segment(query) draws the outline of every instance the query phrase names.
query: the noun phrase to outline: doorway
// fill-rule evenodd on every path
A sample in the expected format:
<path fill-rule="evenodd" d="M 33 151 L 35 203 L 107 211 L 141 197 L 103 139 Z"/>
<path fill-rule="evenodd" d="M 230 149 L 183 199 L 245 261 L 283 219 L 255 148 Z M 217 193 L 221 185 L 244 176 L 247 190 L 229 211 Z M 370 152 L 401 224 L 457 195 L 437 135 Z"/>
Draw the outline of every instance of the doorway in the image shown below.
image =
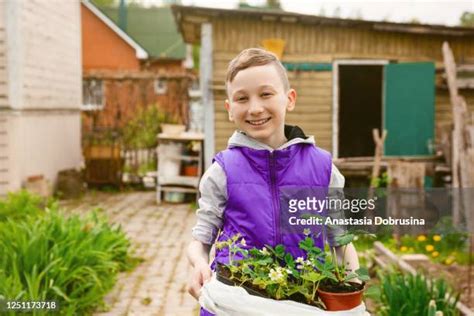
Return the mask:
<path fill-rule="evenodd" d="M 335 91 L 333 119 L 333 153 L 334 157 L 365 157 L 374 155 L 375 147 L 372 135 L 372 129 L 377 128 L 382 131 L 383 121 L 383 78 L 385 61 L 338 61 L 335 65 L 335 71 L 334 82 Z"/>

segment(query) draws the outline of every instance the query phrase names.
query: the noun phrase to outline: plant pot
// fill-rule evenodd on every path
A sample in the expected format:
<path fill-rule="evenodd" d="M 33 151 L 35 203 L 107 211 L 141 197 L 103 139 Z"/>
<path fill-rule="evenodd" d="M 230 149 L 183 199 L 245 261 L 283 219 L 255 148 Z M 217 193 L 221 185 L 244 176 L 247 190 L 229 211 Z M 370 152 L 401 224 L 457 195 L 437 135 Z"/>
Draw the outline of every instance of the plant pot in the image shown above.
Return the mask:
<path fill-rule="evenodd" d="M 354 308 L 358 306 L 362 303 L 362 297 L 365 286 L 365 282 L 362 289 L 354 292 L 328 292 L 320 289 L 320 287 L 317 291 L 319 296 L 325 305 L 328 311 L 338 311 L 349 310 Z"/>
<path fill-rule="evenodd" d="M 194 164 L 195 165 L 184 165 L 183 168 L 183 172 L 184 176 L 197 176 L 198 174 L 198 166 Z"/>

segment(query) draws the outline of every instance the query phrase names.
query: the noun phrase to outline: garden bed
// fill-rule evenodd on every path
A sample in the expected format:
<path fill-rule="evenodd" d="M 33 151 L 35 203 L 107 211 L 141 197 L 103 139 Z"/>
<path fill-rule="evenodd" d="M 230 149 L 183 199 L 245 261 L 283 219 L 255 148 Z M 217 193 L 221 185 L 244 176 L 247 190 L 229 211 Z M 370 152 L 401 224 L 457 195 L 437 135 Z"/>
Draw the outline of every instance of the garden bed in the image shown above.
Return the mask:
<path fill-rule="evenodd" d="M 469 266 L 460 265 L 456 264 L 448 265 L 432 262 L 425 255 L 413 256 L 398 256 L 388 249 L 380 242 L 375 242 L 374 247 L 376 251 L 375 264 L 383 269 L 389 269 L 391 265 L 395 265 L 405 272 L 410 274 L 414 274 L 418 273 L 429 278 L 434 278 L 443 280 L 452 287 L 454 291 L 460 293 L 460 300 L 456 306 L 461 315 L 474 315 L 473 308 L 474 297 L 472 291 L 469 295 L 469 282 L 471 281 L 468 276 L 469 270 Z M 473 270 L 471 271 L 471 280 L 474 276 Z M 370 306 L 373 304 L 367 304 Z"/>

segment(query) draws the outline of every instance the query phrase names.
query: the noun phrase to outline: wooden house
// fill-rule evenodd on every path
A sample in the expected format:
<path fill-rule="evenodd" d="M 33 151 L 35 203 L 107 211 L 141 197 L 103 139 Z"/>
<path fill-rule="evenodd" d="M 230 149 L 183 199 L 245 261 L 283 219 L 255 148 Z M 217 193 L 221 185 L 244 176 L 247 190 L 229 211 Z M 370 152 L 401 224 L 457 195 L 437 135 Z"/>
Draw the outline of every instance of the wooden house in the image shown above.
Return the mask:
<path fill-rule="evenodd" d="M 80 21 L 80 5 L 74 1 L 0 1 L 0 194 L 20 189 L 30 177 L 42 177 L 54 184 L 59 170 L 79 167 L 81 162 L 80 127 L 81 76 Z"/>
<path fill-rule="evenodd" d="M 125 31 L 118 26 L 118 8 L 99 8 L 90 2 L 85 0 L 81 4 L 82 33 L 83 101 L 83 132 L 85 136 L 95 130 L 120 129 L 142 108 L 150 105 L 157 106 L 171 116 L 187 122 L 187 91 L 189 76 L 183 64 L 185 57 L 185 46 L 172 21 L 172 14 L 170 8 L 127 8 L 127 26 Z"/>
<path fill-rule="evenodd" d="M 227 65 L 241 50 L 251 47 L 262 47 L 265 40 L 277 39 L 285 44 L 281 60 L 287 69 L 291 85 L 298 93 L 297 106 L 287 117 L 288 123 L 302 127 L 307 134 L 314 135 L 319 146 L 331 152 L 335 158 L 369 156 L 374 155 L 373 128 L 386 129 L 388 133 L 384 155 L 389 156 L 424 156 L 433 154 L 433 146 L 437 137 L 436 128 L 451 123 L 452 113 L 448 91 L 443 76 L 442 42 L 448 41 L 460 65 L 474 65 L 474 29 L 433 25 L 365 21 L 322 17 L 278 11 L 260 10 L 232 10 L 179 6 L 173 6 L 174 15 L 185 42 L 201 45 L 200 70 L 206 122 L 206 152 L 207 164 L 215 152 L 224 149 L 234 127 L 229 121 L 224 105 L 226 94 L 224 86 Z M 474 108 L 474 87 L 467 80 L 465 85 L 460 87 L 472 111 Z"/>

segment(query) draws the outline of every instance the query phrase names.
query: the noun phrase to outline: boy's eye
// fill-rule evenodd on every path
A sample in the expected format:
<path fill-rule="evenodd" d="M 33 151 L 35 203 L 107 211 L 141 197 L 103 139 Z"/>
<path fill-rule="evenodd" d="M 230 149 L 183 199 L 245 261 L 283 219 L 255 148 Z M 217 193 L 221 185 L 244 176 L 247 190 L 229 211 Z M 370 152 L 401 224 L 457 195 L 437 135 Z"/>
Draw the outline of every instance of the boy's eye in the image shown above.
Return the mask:
<path fill-rule="evenodd" d="M 272 93 L 268 92 L 264 92 L 260 95 L 263 97 L 268 97 L 272 95 Z"/>
<path fill-rule="evenodd" d="M 239 97 L 235 100 L 239 102 L 240 102 L 248 100 L 247 99 L 247 97 Z"/>

